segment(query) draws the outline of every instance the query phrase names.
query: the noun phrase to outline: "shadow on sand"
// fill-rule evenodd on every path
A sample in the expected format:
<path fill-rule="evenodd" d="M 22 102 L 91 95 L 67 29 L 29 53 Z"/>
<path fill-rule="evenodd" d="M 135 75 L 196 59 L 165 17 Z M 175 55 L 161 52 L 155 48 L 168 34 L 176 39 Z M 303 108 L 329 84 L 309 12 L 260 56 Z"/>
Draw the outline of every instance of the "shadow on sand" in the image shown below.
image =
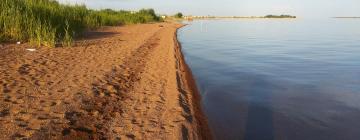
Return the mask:
<path fill-rule="evenodd" d="M 120 35 L 120 32 L 103 31 L 88 31 L 86 32 L 85 32 L 83 36 L 80 38 L 78 39 L 83 40 L 85 39 L 88 40 L 102 39 L 112 37 L 116 35 Z"/>

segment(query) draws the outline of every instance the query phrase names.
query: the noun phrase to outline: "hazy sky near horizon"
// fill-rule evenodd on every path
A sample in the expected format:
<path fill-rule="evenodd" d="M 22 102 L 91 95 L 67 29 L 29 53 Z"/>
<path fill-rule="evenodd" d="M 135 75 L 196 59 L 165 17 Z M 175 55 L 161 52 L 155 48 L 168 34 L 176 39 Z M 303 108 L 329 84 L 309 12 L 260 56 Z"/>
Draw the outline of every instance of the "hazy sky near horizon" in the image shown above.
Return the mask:
<path fill-rule="evenodd" d="M 360 16 L 360 0 L 57 0 L 62 3 L 72 3 L 85 4 L 88 8 L 101 9 L 110 8 L 114 9 L 137 10 L 143 8 L 154 8 L 158 14 L 173 14 L 179 11 L 187 15 L 205 15 L 228 16 L 260 16 L 270 14 L 289 14 L 304 17 L 323 17 L 346 16 Z"/>

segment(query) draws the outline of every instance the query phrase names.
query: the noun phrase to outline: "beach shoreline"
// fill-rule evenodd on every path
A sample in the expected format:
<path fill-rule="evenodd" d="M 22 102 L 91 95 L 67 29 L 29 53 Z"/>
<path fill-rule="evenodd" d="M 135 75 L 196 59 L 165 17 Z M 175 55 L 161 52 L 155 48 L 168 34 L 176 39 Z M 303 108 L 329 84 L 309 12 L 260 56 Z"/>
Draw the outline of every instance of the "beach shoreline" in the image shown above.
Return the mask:
<path fill-rule="evenodd" d="M 205 114 L 204 113 L 201 104 L 201 95 L 198 88 L 197 87 L 196 82 L 194 78 L 191 70 L 187 63 L 186 63 L 184 55 L 182 51 L 182 47 L 177 37 L 178 35 L 178 30 L 187 25 L 183 25 L 177 29 L 174 35 L 175 50 L 177 61 L 178 68 L 181 73 L 180 76 L 186 85 L 188 90 L 191 92 L 192 98 L 192 104 L 194 111 L 194 115 L 197 121 L 198 121 L 196 126 L 198 130 L 197 130 L 196 134 L 197 132 L 201 137 L 201 139 L 211 140 L 213 138 L 212 133 L 208 124 L 208 121 Z"/>
<path fill-rule="evenodd" d="M 96 139 L 182 139 L 211 139 L 211 135 L 206 118 L 201 109 L 200 96 L 197 90 L 195 82 L 181 52 L 181 46 L 177 39 L 177 30 L 185 25 L 173 22 L 130 25 L 115 27 L 108 27 L 87 33 L 84 38 L 77 41 L 72 48 L 39 48 L 27 43 L 21 44 L 2 44 L 0 56 L 0 101 L 0 125 L 0 139 L 27 138 L 71 139 L 75 138 Z M 35 50 L 29 51 L 30 48 Z"/>

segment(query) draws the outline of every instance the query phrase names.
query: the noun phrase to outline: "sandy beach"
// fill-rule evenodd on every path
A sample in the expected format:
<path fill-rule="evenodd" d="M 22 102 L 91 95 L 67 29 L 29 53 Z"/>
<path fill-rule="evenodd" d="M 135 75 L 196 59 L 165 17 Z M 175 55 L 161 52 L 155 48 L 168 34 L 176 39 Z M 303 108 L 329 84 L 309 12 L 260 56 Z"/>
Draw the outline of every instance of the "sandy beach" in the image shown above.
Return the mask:
<path fill-rule="evenodd" d="M 0 49 L 0 139 L 17 139 L 21 138 L 38 139 L 160 139 L 168 140 L 177 139 L 211 139 L 210 132 L 200 106 L 200 97 L 190 71 L 183 58 L 180 46 L 176 38 L 176 30 L 184 25 L 173 23 L 165 22 L 163 23 L 130 25 L 117 27 L 105 27 L 96 31 L 88 32 L 83 39 L 76 40 L 75 47 L 43 48 L 38 48 L 34 51 L 26 50 L 35 48 L 29 44 L 1 44 Z"/>

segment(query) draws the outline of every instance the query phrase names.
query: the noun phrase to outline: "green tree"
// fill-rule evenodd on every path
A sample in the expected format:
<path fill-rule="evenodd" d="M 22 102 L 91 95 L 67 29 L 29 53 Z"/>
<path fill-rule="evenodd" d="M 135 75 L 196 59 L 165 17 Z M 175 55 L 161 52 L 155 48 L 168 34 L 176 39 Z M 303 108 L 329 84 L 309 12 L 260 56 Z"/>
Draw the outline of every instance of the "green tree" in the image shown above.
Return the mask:
<path fill-rule="evenodd" d="M 180 12 L 176 14 L 173 16 L 176 18 L 182 18 L 183 16 L 184 15 Z"/>

